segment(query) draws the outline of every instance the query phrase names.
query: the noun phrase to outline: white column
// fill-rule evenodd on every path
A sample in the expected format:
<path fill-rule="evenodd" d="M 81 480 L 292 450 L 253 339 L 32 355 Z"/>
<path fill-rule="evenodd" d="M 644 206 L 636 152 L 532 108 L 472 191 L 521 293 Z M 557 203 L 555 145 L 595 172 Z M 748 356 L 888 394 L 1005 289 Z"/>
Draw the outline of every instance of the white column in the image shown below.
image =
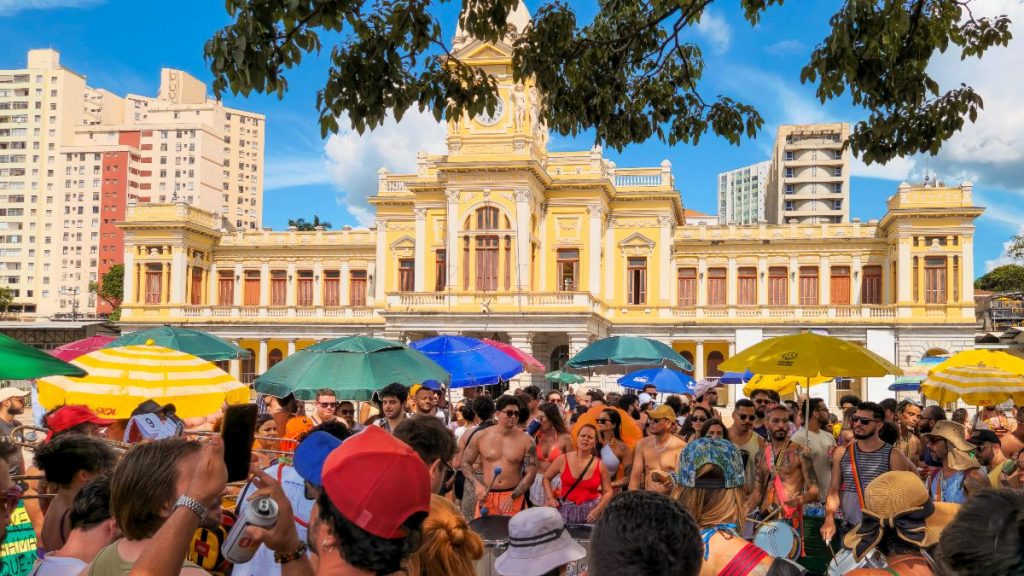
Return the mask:
<path fill-rule="evenodd" d="M 374 265 L 373 293 L 375 303 L 383 301 L 386 287 L 388 264 L 386 261 L 386 229 L 387 225 L 386 221 L 378 219 L 376 224 L 377 228 L 376 258 Z"/>
<path fill-rule="evenodd" d="M 726 284 L 727 290 L 727 295 L 726 304 L 729 306 L 736 306 L 738 302 L 738 280 L 737 263 L 734 257 L 729 257 L 727 265 L 727 280 Z"/>
<path fill-rule="evenodd" d="M 217 265 L 214 261 L 209 268 L 207 285 L 208 293 L 208 302 L 211 306 L 218 305 L 219 300 L 217 292 L 219 288 L 219 274 Z"/>
<path fill-rule="evenodd" d="M 703 341 L 697 341 L 695 346 L 694 378 L 698 380 L 705 378 L 705 369 L 704 346 Z"/>
<path fill-rule="evenodd" d="M 350 301 L 349 290 L 350 292 L 349 283 L 350 278 L 349 266 L 349 262 L 346 260 L 341 263 L 339 275 L 340 275 L 340 284 L 339 288 L 340 292 L 339 297 L 339 306 L 348 306 Z"/>
<path fill-rule="evenodd" d="M 893 304 L 892 297 L 892 284 L 895 280 L 895 271 L 892 269 L 890 256 L 886 253 L 885 258 L 882 266 L 883 270 L 882 283 L 882 295 L 881 302 L 884 304 Z"/>
<path fill-rule="evenodd" d="M 604 239 L 605 243 L 604 256 L 605 282 L 603 289 L 604 299 L 610 304 L 615 298 L 617 294 L 622 294 L 625 288 L 625 283 L 617 285 L 615 279 L 615 271 L 619 263 L 620 255 L 615 249 L 614 234 L 611 215 L 609 214 L 608 224 L 604 232 Z M 621 299 L 625 301 L 625 296 Z"/>
<path fill-rule="evenodd" d="M 447 197 L 446 215 L 447 219 L 446 229 L 447 237 L 446 259 L 447 275 L 447 286 L 450 291 L 457 291 L 461 285 L 461 276 L 459 272 L 459 262 L 462 257 L 462 246 L 460 245 L 458 232 L 459 228 L 458 214 L 459 210 L 459 192 L 454 190 L 448 190 Z"/>
<path fill-rule="evenodd" d="M 289 339 L 287 342 L 287 357 L 290 357 L 295 354 L 296 350 L 296 341 L 293 339 Z"/>
<path fill-rule="evenodd" d="M 257 374 L 264 374 L 268 369 L 268 341 L 264 337 L 258 340 L 257 361 Z"/>
<path fill-rule="evenodd" d="M 510 345 L 528 354 L 532 355 L 533 353 L 531 333 L 511 332 L 508 334 Z M 518 385 L 525 386 L 533 384 L 533 376 L 525 371 L 512 380 Z"/>
<path fill-rule="evenodd" d="M 324 277 L 323 262 L 318 260 L 319 261 L 314 262 L 314 269 L 313 306 L 318 307 L 323 306 L 323 293 Z"/>
<path fill-rule="evenodd" d="M 697 289 L 697 306 L 707 306 L 707 264 L 706 259 L 701 255 L 698 259 L 697 272 L 698 276 Z"/>
<path fill-rule="evenodd" d="M 296 304 L 297 267 L 295 262 L 289 262 L 287 266 L 286 302 L 287 306 L 295 306 Z"/>
<path fill-rule="evenodd" d="M 757 304 L 760 306 L 766 306 L 768 301 L 767 297 L 768 291 L 768 269 L 767 258 L 762 256 L 758 258 L 757 275 L 758 290 L 757 299 Z"/>
<path fill-rule="evenodd" d="M 529 287 L 530 239 L 531 206 L 533 199 L 533 193 L 527 188 L 515 189 L 516 213 L 516 277 L 512 279 L 517 290 L 522 291 Z"/>
<path fill-rule="evenodd" d="M 789 283 L 789 303 L 792 307 L 798 305 L 799 301 L 799 278 L 800 268 L 797 258 L 793 257 L 790 259 L 789 272 L 789 277 L 787 280 Z"/>
<path fill-rule="evenodd" d="M 186 274 L 186 256 L 184 252 L 184 248 L 172 247 L 172 254 L 170 288 L 170 303 L 175 304 L 180 304 L 185 302 Z"/>
<path fill-rule="evenodd" d="M 603 208 L 597 204 L 592 204 L 587 207 L 589 218 L 589 238 L 586 250 L 588 257 L 588 283 L 587 287 L 590 293 L 595 296 L 600 296 L 601 292 L 601 277 L 600 273 L 601 259 L 601 240 Z"/>
<path fill-rule="evenodd" d="M 268 261 L 261 264 L 260 279 L 260 291 L 259 304 L 264 307 L 268 306 L 270 301 L 270 277 L 271 273 Z"/>
<path fill-rule="evenodd" d="M 589 344 L 589 335 L 586 333 L 569 333 L 569 354 L 570 358 L 579 352 Z"/>
<path fill-rule="evenodd" d="M 851 290 L 850 299 L 851 305 L 861 305 L 861 294 L 863 267 L 863 263 L 860 255 L 854 255 L 851 267 Z"/>
<path fill-rule="evenodd" d="M 546 214 L 542 213 L 540 216 L 540 244 L 538 247 L 538 262 L 537 275 L 535 281 L 535 285 L 538 292 L 544 292 L 549 290 L 549 277 L 547 265 L 549 249 L 548 235 L 546 219 Z M 591 292 L 593 292 L 595 287 L 591 287 Z M 595 288 L 600 290 L 600 285 Z"/>
<path fill-rule="evenodd" d="M 242 264 L 239 263 L 234 266 L 234 292 L 233 305 L 237 307 L 241 306 L 243 302 L 243 294 L 244 290 L 243 285 L 244 281 Z"/>
<path fill-rule="evenodd" d="M 125 247 L 123 266 L 124 267 L 123 288 L 123 300 L 125 304 L 134 304 L 138 303 L 135 298 L 135 286 L 136 274 L 134 258 L 135 252 L 135 245 Z"/>
<path fill-rule="evenodd" d="M 819 304 L 824 305 L 831 304 L 830 293 L 830 282 L 831 278 L 830 274 L 830 262 L 828 256 L 822 256 L 819 265 Z"/>
<path fill-rule="evenodd" d="M 427 264 L 426 259 L 427 248 L 426 235 L 426 208 L 414 208 L 415 222 L 415 242 L 414 265 L 414 288 L 416 292 L 422 292 L 425 288 L 425 273 Z"/>
<path fill-rule="evenodd" d="M 974 303 L 974 287 L 973 289 L 974 267 L 973 238 L 966 236 L 960 236 L 961 254 L 961 302 Z M 974 311 L 970 311 L 971 315 Z"/>
<path fill-rule="evenodd" d="M 659 226 L 659 261 L 660 265 L 659 282 L 659 291 L 658 300 L 664 304 L 670 304 L 671 281 L 674 276 L 671 272 L 672 244 L 672 229 L 674 222 L 674 217 L 670 216 L 661 216 L 658 218 Z"/>
<path fill-rule="evenodd" d="M 908 303 L 912 302 L 913 298 L 912 292 L 913 288 L 913 283 L 912 279 L 913 271 L 911 255 L 911 243 L 910 238 L 898 238 L 897 254 L 898 253 L 896 274 L 898 274 L 898 280 L 897 284 L 898 296 L 897 301 L 903 303 Z"/>
<path fill-rule="evenodd" d="M 237 359 L 229 360 L 229 372 L 231 376 L 237 380 L 241 379 L 240 378 L 240 363 L 241 361 Z M 231 341 L 237 346 L 241 347 L 241 341 L 237 339 Z"/>

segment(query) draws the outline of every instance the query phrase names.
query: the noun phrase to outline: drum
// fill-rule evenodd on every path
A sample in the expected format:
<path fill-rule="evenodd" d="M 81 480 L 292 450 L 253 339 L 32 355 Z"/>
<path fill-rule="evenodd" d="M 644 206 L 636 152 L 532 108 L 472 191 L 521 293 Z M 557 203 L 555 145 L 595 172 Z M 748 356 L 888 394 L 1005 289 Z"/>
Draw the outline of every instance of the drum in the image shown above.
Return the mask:
<path fill-rule="evenodd" d="M 802 523 L 803 541 L 803 556 L 796 561 L 810 573 L 815 574 L 826 574 L 832 555 L 831 549 L 822 537 L 820 531 L 824 520 L 822 516 L 804 514 Z"/>
<path fill-rule="evenodd" d="M 566 529 L 570 536 L 582 547 L 586 550 L 587 555 L 577 561 L 569 563 L 566 567 L 566 576 L 578 576 L 587 572 L 589 563 L 589 557 L 591 549 L 590 539 L 593 526 L 582 524 L 580 525 L 567 525 Z"/>
<path fill-rule="evenodd" d="M 851 571 L 857 568 L 884 568 L 888 565 L 884 556 L 876 549 L 871 550 L 860 562 L 856 561 L 852 551 L 844 548 L 838 551 L 828 567 L 828 576 L 842 576 Z"/>
<path fill-rule="evenodd" d="M 799 534 L 794 528 L 784 521 L 771 521 L 759 525 L 755 531 L 753 543 L 774 557 L 793 559 L 799 558 L 801 553 L 801 543 Z"/>
<path fill-rule="evenodd" d="M 495 576 L 499 573 L 495 569 L 495 559 L 507 550 L 509 543 L 508 526 L 510 517 L 504 516 L 486 516 L 470 521 L 469 528 L 480 535 L 484 542 L 484 554 L 476 563 L 476 573 L 480 576 Z"/>

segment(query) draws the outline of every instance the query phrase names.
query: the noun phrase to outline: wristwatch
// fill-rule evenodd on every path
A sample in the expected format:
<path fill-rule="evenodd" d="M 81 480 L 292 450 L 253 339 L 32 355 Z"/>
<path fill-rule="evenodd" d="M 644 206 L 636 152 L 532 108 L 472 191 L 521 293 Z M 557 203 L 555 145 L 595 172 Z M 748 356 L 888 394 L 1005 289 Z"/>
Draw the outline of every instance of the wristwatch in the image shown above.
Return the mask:
<path fill-rule="evenodd" d="M 207 517 L 208 511 L 207 507 L 198 501 L 186 495 L 182 495 L 175 503 L 174 508 L 183 507 L 187 508 L 197 515 L 201 523 Z"/>

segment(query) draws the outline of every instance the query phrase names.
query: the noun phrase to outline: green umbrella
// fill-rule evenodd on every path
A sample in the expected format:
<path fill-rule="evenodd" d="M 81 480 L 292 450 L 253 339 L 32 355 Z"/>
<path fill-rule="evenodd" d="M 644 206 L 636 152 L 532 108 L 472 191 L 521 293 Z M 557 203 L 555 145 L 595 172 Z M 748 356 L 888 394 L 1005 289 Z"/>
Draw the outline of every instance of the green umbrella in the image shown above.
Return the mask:
<path fill-rule="evenodd" d="M 420 352 L 398 342 L 362 336 L 353 336 L 319 343 L 304 349 L 284 359 L 255 380 L 254 389 L 259 392 L 279 397 L 293 393 L 300 400 L 315 400 L 317 390 L 324 388 L 333 390 L 338 398 L 357 401 L 368 401 L 374 392 L 391 383 L 397 383 L 407 386 L 432 380 L 447 386 L 452 376 Z"/>
<path fill-rule="evenodd" d="M 0 379 L 12 380 L 31 379 L 48 376 L 59 375 L 80 377 L 86 375 L 86 371 L 40 350 L 24 344 L 6 335 L 0 334 Z"/>
<path fill-rule="evenodd" d="M 684 371 L 693 372 L 693 365 L 669 346 L 661 342 L 645 338 L 628 336 L 618 336 L 599 340 L 587 346 L 567 362 L 567 367 L 578 370 L 614 365 L 647 366 L 659 366 L 668 363 Z"/>
<path fill-rule="evenodd" d="M 585 377 L 560 370 L 556 370 L 545 374 L 545 379 L 550 382 L 564 384 L 568 385 L 581 383 L 585 381 Z"/>
<path fill-rule="evenodd" d="M 250 356 L 249 352 L 240 348 L 234 344 L 208 333 L 186 328 L 165 325 L 159 327 L 138 331 L 123 335 L 108 344 L 104 348 L 151 344 L 187 353 L 209 361 L 221 361 L 238 359 Z"/>

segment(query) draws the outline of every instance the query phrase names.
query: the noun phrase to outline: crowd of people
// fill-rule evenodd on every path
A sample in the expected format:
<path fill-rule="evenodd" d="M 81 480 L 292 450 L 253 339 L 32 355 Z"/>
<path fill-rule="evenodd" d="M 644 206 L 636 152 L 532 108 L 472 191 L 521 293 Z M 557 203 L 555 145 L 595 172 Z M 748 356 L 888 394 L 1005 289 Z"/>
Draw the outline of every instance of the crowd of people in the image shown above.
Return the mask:
<path fill-rule="evenodd" d="M 475 575 L 540 576 L 586 573 L 592 576 L 795 574 L 999 575 L 1024 573 L 1024 407 L 1009 416 L 996 407 L 982 407 L 974 417 L 955 422 L 938 406 L 888 400 L 874 404 L 851 396 L 840 398 L 841 416 L 833 415 L 822 398 L 783 402 L 773 390 L 756 390 L 730 407 L 719 405 L 717 388 L 703 386 L 692 396 L 660 395 L 653 388 L 634 392 L 514 390 L 470 388 L 452 405 L 433 382 L 408 388 L 394 383 L 378 391 L 372 402 L 357 405 L 324 388 L 307 407 L 293 397 L 262 399 L 249 480 L 228 484 L 223 442 L 216 435 L 199 437 L 173 420 L 173 408 L 153 403 L 137 414 L 143 437 L 122 446 L 102 437 L 113 424 L 83 406 L 62 406 L 43 417 L 48 431 L 29 464 L 16 444 L 0 442 L 0 484 L 5 504 L 3 574 L 118 576 L 209 575 Z M 245 537 L 257 549 L 249 561 L 233 564 L 223 555 L 228 533 L 261 497 L 277 503 L 278 518 L 271 526 L 246 526 Z M 25 402 L 21 391 L 1 389 L 0 428 L 9 435 Z M 35 535 L 30 547 L 10 539 L 18 523 Z M 145 427 L 166 431 L 165 437 L 153 438 Z"/>

